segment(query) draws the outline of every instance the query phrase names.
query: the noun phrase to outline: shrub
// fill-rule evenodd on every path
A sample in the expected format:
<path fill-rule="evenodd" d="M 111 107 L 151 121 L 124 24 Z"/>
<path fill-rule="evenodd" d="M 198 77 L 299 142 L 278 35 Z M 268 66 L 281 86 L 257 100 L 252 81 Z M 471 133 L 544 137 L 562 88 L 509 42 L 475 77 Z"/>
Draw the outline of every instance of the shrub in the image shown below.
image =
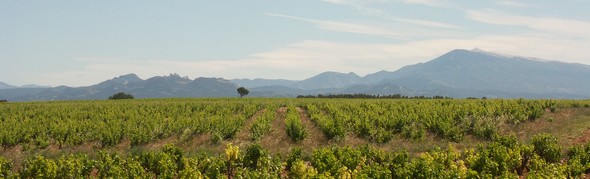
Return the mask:
<path fill-rule="evenodd" d="M 307 136 L 307 132 L 306 132 L 304 127 L 301 122 L 299 115 L 295 109 L 295 107 L 289 107 L 287 111 L 285 122 L 286 126 L 286 131 L 289 137 L 294 141 L 298 141 L 302 140 Z"/>
<path fill-rule="evenodd" d="M 30 159 L 29 159 L 25 162 L 23 171 L 20 173 L 22 178 L 57 178 L 57 174 L 58 168 L 57 164 L 52 160 L 51 159 L 47 159 L 41 156 L 36 156 Z"/>
<path fill-rule="evenodd" d="M 302 149 L 298 147 L 294 147 L 296 148 L 291 149 L 289 156 L 287 157 L 286 164 L 286 169 L 289 171 L 295 161 L 300 160 L 301 160 L 302 154 Z"/>
<path fill-rule="evenodd" d="M 568 162 L 568 171 L 571 178 L 575 177 L 580 176 L 585 173 L 590 173 L 590 143 L 589 143 L 585 146 L 581 145 L 577 145 L 570 148 L 568 154 L 569 159 Z"/>
<path fill-rule="evenodd" d="M 268 156 L 268 152 L 257 143 L 256 143 L 247 147 L 246 152 L 243 158 L 243 164 L 247 167 L 251 168 L 252 169 L 257 169 L 258 165 L 259 165 L 259 161 L 262 157 L 266 157 Z"/>
<path fill-rule="evenodd" d="M 402 127 L 402 132 L 403 136 L 407 139 L 417 140 L 421 140 L 425 138 L 426 134 L 425 127 L 424 127 L 420 124 L 416 122 L 413 122 L 409 124 Z"/>
<path fill-rule="evenodd" d="M 11 161 L 0 156 L 0 178 L 8 178 L 11 174 L 12 173 L 11 170 L 13 165 Z"/>
<path fill-rule="evenodd" d="M 134 96 L 133 95 L 122 92 L 119 92 L 113 95 L 108 98 L 110 100 L 128 99 L 134 99 Z"/>
<path fill-rule="evenodd" d="M 66 155 L 68 156 L 63 156 L 58 159 L 56 165 L 57 163 L 58 169 L 58 178 L 84 178 L 87 176 L 89 176 L 92 170 L 92 163 L 90 159 L 85 155 Z"/>
<path fill-rule="evenodd" d="M 557 143 L 557 138 L 549 134 L 540 134 L 535 136 L 534 136 L 531 141 L 531 142 L 534 147 L 534 152 L 542 158 L 548 162 L 553 163 L 558 162 L 561 158 L 562 154 L 561 152 L 562 148 Z"/>

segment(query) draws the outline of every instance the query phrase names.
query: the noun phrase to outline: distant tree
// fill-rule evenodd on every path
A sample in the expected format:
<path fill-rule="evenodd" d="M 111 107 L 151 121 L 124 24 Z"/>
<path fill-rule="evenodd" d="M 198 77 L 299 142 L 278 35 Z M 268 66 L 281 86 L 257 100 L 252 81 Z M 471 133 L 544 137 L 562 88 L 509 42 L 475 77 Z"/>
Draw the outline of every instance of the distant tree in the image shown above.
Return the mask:
<path fill-rule="evenodd" d="M 1 99 L 0 102 L 7 102 L 9 101 L 5 99 Z"/>
<path fill-rule="evenodd" d="M 240 96 L 240 98 L 244 96 L 249 94 L 249 90 L 244 87 L 239 87 L 237 90 L 237 91 Z"/>
<path fill-rule="evenodd" d="M 134 99 L 134 96 L 130 94 L 127 94 L 123 92 L 119 92 L 113 95 L 108 98 L 110 100 L 126 99 Z"/>

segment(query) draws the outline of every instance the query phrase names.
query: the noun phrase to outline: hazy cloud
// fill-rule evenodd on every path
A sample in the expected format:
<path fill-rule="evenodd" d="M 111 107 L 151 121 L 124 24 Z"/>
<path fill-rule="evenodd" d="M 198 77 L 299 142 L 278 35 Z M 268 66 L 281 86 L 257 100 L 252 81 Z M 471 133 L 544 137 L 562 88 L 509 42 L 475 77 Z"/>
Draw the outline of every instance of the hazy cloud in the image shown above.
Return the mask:
<path fill-rule="evenodd" d="M 321 20 L 304 18 L 286 15 L 280 14 L 270 13 L 266 13 L 266 15 L 285 18 L 303 21 L 312 23 L 322 29 L 332 31 L 352 33 L 368 35 L 377 36 L 402 40 L 411 40 L 409 37 L 405 37 L 401 34 L 394 31 L 394 30 L 371 26 L 352 23 L 333 21 Z"/>
<path fill-rule="evenodd" d="M 440 0 L 400 0 L 403 2 L 409 4 L 420 4 L 430 6 L 441 7 L 445 7 L 447 6 L 444 1 Z"/>
<path fill-rule="evenodd" d="M 391 20 L 396 22 L 400 22 L 408 24 L 421 26 L 423 27 L 446 28 L 457 28 L 459 27 L 451 24 L 449 24 L 435 21 L 418 19 L 402 18 L 392 16 L 386 14 L 384 10 L 377 8 L 372 7 L 368 7 L 369 4 L 377 2 L 380 3 L 384 3 L 387 1 L 372 1 L 368 0 L 366 1 L 344 0 L 323 0 L 330 3 L 344 5 L 352 7 L 356 9 L 363 14 L 366 15 L 378 17 Z M 425 1 L 426 2 L 419 1 L 409 1 L 406 3 L 424 3 L 432 5 L 437 3 L 433 2 Z"/>
<path fill-rule="evenodd" d="M 392 20 L 402 22 L 425 27 L 445 28 L 455 29 L 460 27 L 454 25 L 440 22 L 425 20 L 414 19 L 398 18 L 392 18 Z"/>
<path fill-rule="evenodd" d="M 509 7 L 524 8 L 528 8 L 539 7 L 538 5 L 525 3 L 521 2 L 519 2 L 511 0 L 507 0 L 505 1 L 501 1 L 497 3 L 498 5 L 503 6 Z"/>
<path fill-rule="evenodd" d="M 533 17 L 509 14 L 491 10 L 486 10 L 482 11 L 469 11 L 466 16 L 471 19 L 479 22 L 498 25 L 519 26 L 524 26 L 537 31 L 551 34 L 561 36 L 561 38 L 575 38 L 588 39 L 590 36 L 590 22 L 577 20 L 554 18 Z"/>
<path fill-rule="evenodd" d="M 231 2 L 234 6 L 222 6 L 227 3 L 193 1 L 170 6 L 145 16 L 145 8 L 156 9 L 162 4 L 153 4 L 136 8 L 134 3 L 113 13 L 104 14 L 83 1 L 75 2 L 77 6 L 50 6 L 41 8 L 36 11 L 4 11 L 13 13 L 15 18 L 4 18 L 7 35 L 1 36 L 0 49 L 3 64 L 7 69 L 1 75 L 1 81 L 18 84 L 34 83 L 44 85 L 91 85 L 126 73 L 135 73 L 144 78 L 175 73 L 192 77 L 252 78 L 256 77 L 267 78 L 304 79 L 325 71 L 353 72 L 363 75 L 381 70 L 396 70 L 404 66 L 428 61 L 451 50 L 459 48 L 467 49 L 480 48 L 484 50 L 514 55 L 590 64 L 590 54 L 587 49 L 590 45 L 590 22 L 585 20 L 588 13 L 581 8 L 586 1 L 562 1 L 559 9 L 548 14 L 540 10 L 553 3 L 542 1 L 506 0 L 492 1 L 468 1 L 430 0 L 324 0 L 305 3 L 275 3 L 267 8 L 240 1 Z M 324 33 L 350 33 L 346 35 L 337 34 L 328 38 L 308 39 Z M 90 20 L 74 30 L 70 26 L 74 20 Z M 79 12 L 71 7 L 88 7 L 88 14 L 78 17 Z M 320 8 L 330 13 L 306 13 L 309 7 Z M 166 23 L 152 23 L 155 17 L 161 17 L 160 21 Z M 68 64 L 44 67 L 49 61 L 56 64 Z M 286 21 L 297 21 L 301 23 L 280 24 Z M 129 13 L 134 14 L 121 19 L 121 14 Z M 260 13 L 271 8 L 275 13 Z M 223 7 L 223 12 L 211 7 Z M 338 14 L 347 13 L 344 20 Z M 35 31 L 41 25 L 51 25 Z M 48 24 L 46 18 L 56 19 Z M 569 19 L 563 17 L 577 17 L 580 19 Z M 58 15 L 48 12 L 64 12 Z M 564 13 L 556 17 L 555 12 Z M 317 27 L 309 30 L 309 26 Z"/>

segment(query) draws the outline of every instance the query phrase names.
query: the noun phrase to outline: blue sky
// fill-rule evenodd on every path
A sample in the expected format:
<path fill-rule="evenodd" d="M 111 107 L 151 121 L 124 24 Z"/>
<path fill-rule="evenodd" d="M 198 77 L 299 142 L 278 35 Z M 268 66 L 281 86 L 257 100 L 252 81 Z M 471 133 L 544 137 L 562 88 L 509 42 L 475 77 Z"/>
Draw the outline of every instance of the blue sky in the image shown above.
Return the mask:
<path fill-rule="evenodd" d="M 211 1 L 152 1 L 148 0 L 60 1 L 33 1 L 0 1 L 0 81 L 15 85 L 35 84 L 48 85 L 88 86 L 123 74 L 134 73 L 143 78 L 177 73 L 191 78 L 202 77 L 291 79 L 297 80 L 304 79 L 325 71 L 352 72 L 363 75 L 383 70 L 393 71 L 407 65 L 425 62 L 454 49 L 468 49 L 479 48 L 487 51 L 576 63 L 590 64 L 590 10 L 590 0 L 477 0 L 312 0 L 290 1 L 262 0 L 234 1 L 219 0 Z"/>

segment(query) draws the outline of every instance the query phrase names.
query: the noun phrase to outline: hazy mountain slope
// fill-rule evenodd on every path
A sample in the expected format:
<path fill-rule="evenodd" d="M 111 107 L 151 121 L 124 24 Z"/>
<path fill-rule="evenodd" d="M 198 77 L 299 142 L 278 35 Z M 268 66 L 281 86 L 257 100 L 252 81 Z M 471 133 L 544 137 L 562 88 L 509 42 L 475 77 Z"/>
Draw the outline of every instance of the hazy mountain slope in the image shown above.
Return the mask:
<path fill-rule="evenodd" d="M 391 74 L 394 83 L 418 91 L 429 91 L 442 88 L 488 91 L 499 91 L 516 94 L 521 93 L 541 94 L 582 95 L 589 95 L 590 87 L 590 83 L 585 83 L 585 78 L 590 76 L 590 66 L 586 65 L 564 63 L 553 61 L 541 61 L 537 59 L 499 55 L 479 50 L 455 50 L 426 63 L 407 66 Z"/>
<path fill-rule="evenodd" d="M 311 94 L 312 92 L 304 90 L 292 88 L 284 86 L 265 86 L 261 87 L 249 88 L 250 94 L 247 96 L 262 97 L 295 97 L 298 95 L 304 95 Z"/>
<path fill-rule="evenodd" d="M 16 86 L 13 86 L 3 82 L 0 82 L 0 89 L 7 89 L 16 88 Z"/>
<path fill-rule="evenodd" d="M 138 98 L 160 98 L 193 97 L 225 97 L 236 96 L 236 85 L 226 80 L 218 78 L 199 78 L 192 80 L 181 77 L 175 73 L 168 76 L 159 76 L 150 78 L 146 80 L 142 80 L 134 74 L 128 74 L 105 81 L 95 85 L 84 87 L 75 87 L 77 88 L 62 86 L 42 89 L 36 88 L 25 88 L 0 90 L 0 98 L 12 101 L 54 100 L 71 100 L 94 99 L 105 99 L 117 92 L 124 92 L 129 93 Z"/>
<path fill-rule="evenodd" d="M 0 89 L 0 99 L 6 99 L 9 101 L 24 101 L 21 99 L 25 98 L 28 102 L 28 100 L 34 100 L 34 95 L 38 94 L 42 92 L 47 89 L 37 88 L 13 88 L 9 89 Z"/>
<path fill-rule="evenodd" d="M 265 79 L 258 78 L 254 79 L 234 79 L 229 81 L 238 85 L 238 86 L 242 86 L 248 88 L 252 88 L 268 86 L 290 86 L 296 83 L 298 81 L 293 80 L 275 79 Z"/>
<path fill-rule="evenodd" d="M 339 88 L 343 88 L 352 85 L 356 84 L 360 81 L 361 77 L 354 73 L 347 73 L 349 74 L 334 72 L 325 72 L 315 76 L 298 82 L 289 87 L 296 88 L 306 90 L 317 90 L 322 89 Z"/>
<path fill-rule="evenodd" d="M 476 49 L 474 50 L 454 50 L 425 63 L 410 65 L 393 72 L 381 71 L 361 77 L 353 73 L 325 72 L 301 81 L 256 79 L 252 80 L 244 79 L 238 79 L 230 81 L 219 78 L 198 78 L 193 80 L 174 74 L 167 76 L 158 76 L 143 80 L 133 74 L 124 75 L 91 86 L 74 88 L 63 86 L 52 88 L 22 88 L 0 89 L 0 99 L 7 99 L 11 101 L 90 99 L 104 99 L 117 92 L 128 92 L 140 98 L 199 97 L 226 97 L 237 96 L 236 88 L 241 85 L 250 89 L 250 96 L 277 97 L 293 97 L 299 95 L 334 94 L 351 93 L 380 94 L 400 94 L 410 96 L 446 96 L 460 98 L 468 97 L 535 98 L 590 98 L 590 83 L 587 79 L 590 75 L 590 65 L 575 64 L 498 54 Z M 0 82 L 0 87 L 8 85 Z"/>
<path fill-rule="evenodd" d="M 393 83 L 383 81 L 385 82 L 374 84 L 360 84 L 351 86 L 340 91 L 339 92 L 339 93 L 344 94 L 362 94 L 383 95 L 388 95 L 399 94 L 411 96 L 415 94 L 413 91 L 404 87 L 399 86 Z"/>

